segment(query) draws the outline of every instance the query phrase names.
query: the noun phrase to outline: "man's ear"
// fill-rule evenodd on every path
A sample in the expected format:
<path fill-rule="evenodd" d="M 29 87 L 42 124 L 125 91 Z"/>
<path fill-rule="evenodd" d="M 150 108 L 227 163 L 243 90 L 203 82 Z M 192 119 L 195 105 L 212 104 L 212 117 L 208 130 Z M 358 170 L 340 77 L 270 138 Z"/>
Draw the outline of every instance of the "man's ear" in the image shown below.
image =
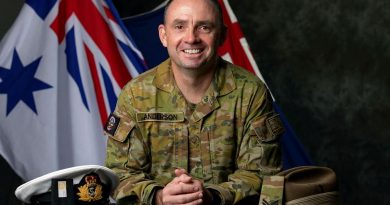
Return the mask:
<path fill-rule="evenodd" d="M 160 24 L 158 28 L 159 32 L 159 37 L 161 42 L 164 47 L 167 47 L 167 43 L 166 32 L 165 26 L 164 24 Z"/>

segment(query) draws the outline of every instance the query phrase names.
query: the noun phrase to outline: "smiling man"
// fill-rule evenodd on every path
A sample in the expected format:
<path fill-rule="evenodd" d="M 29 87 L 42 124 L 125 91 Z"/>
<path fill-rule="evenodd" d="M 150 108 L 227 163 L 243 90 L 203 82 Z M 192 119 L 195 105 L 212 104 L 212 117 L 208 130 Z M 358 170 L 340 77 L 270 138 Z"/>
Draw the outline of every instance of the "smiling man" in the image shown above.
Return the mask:
<path fill-rule="evenodd" d="M 164 24 L 158 27 L 161 43 L 167 48 L 170 58 L 156 67 L 134 79 L 124 87 L 119 97 L 115 111 L 111 114 L 105 128 L 108 139 L 106 165 L 117 173 L 122 181 L 113 195 L 118 204 L 235 204 L 254 201 L 257 205 L 263 176 L 275 174 L 281 170 L 281 158 L 279 138 L 283 131 L 279 116 L 275 114 L 270 97 L 265 86 L 259 79 L 243 69 L 229 63 L 217 56 L 217 48 L 224 42 L 226 29 L 223 23 L 221 9 L 216 0 L 174 0 L 167 3 Z"/>
<path fill-rule="evenodd" d="M 171 61 L 171 66 L 176 83 L 186 99 L 192 103 L 198 103 L 210 84 L 217 66 L 217 50 L 225 38 L 225 27 L 222 22 L 222 15 L 218 3 L 195 1 L 188 1 L 171 3 L 172 1 L 167 5 L 165 14 L 164 25 L 159 25 L 159 33 L 162 44 L 167 48 Z"/>

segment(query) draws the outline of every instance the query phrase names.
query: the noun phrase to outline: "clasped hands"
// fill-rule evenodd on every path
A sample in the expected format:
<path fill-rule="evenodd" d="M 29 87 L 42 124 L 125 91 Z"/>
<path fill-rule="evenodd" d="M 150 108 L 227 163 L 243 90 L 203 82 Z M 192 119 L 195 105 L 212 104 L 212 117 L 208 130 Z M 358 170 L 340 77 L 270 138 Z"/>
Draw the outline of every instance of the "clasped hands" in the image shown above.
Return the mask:
<path fill-rule="evenodd" d="M 212 204 L 212 194 L 203 186 L 203 182 L 199 180 L 193 178 L 187 173 L 185 169 L 177 168 L 175 172 L 176 177 L 162 189 L 158 190 L 155 197 L 155 205 L 177 205 L 181 204 L 190 205 L 197 205 L 201 204 L 206 205 Z"/>

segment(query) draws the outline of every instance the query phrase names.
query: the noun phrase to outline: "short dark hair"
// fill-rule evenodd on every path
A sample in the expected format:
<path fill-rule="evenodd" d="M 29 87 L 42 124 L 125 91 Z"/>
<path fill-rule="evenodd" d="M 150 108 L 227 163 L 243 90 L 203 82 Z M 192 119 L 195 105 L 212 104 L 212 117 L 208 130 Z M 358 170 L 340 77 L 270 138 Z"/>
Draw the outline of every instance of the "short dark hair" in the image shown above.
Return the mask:
<path fill-rule="evenodd" d="M 218 16 L 218 20 L 217 18 L 220 28 L 223 30 L 225 26 L 224 25 L 222 9 L 219 3 L 218 4 L 218 0 L 209 0 L 213 5 L 216 10 L 217 10 Z M 166 17 L 167 11 L 170 5 L 173 1 L 174 0 L 168 0 L 168 1 L 165 7 L 164 16 L 164 25 L 166 22 Z"/>

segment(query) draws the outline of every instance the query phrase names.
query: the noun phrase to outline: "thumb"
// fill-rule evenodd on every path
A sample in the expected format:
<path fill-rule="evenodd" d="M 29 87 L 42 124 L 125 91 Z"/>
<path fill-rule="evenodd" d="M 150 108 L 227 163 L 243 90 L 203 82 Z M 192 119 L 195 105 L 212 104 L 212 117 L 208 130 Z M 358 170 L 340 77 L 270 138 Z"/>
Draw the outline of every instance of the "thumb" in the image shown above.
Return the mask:
<path fill-rule="evenodd" d="M 188 175 L 187 171 L 185 169 L 181 168 L 176 168 L 174 172 L 175 172 L 176 177 L 179 177 L 184 174 Z"/>

